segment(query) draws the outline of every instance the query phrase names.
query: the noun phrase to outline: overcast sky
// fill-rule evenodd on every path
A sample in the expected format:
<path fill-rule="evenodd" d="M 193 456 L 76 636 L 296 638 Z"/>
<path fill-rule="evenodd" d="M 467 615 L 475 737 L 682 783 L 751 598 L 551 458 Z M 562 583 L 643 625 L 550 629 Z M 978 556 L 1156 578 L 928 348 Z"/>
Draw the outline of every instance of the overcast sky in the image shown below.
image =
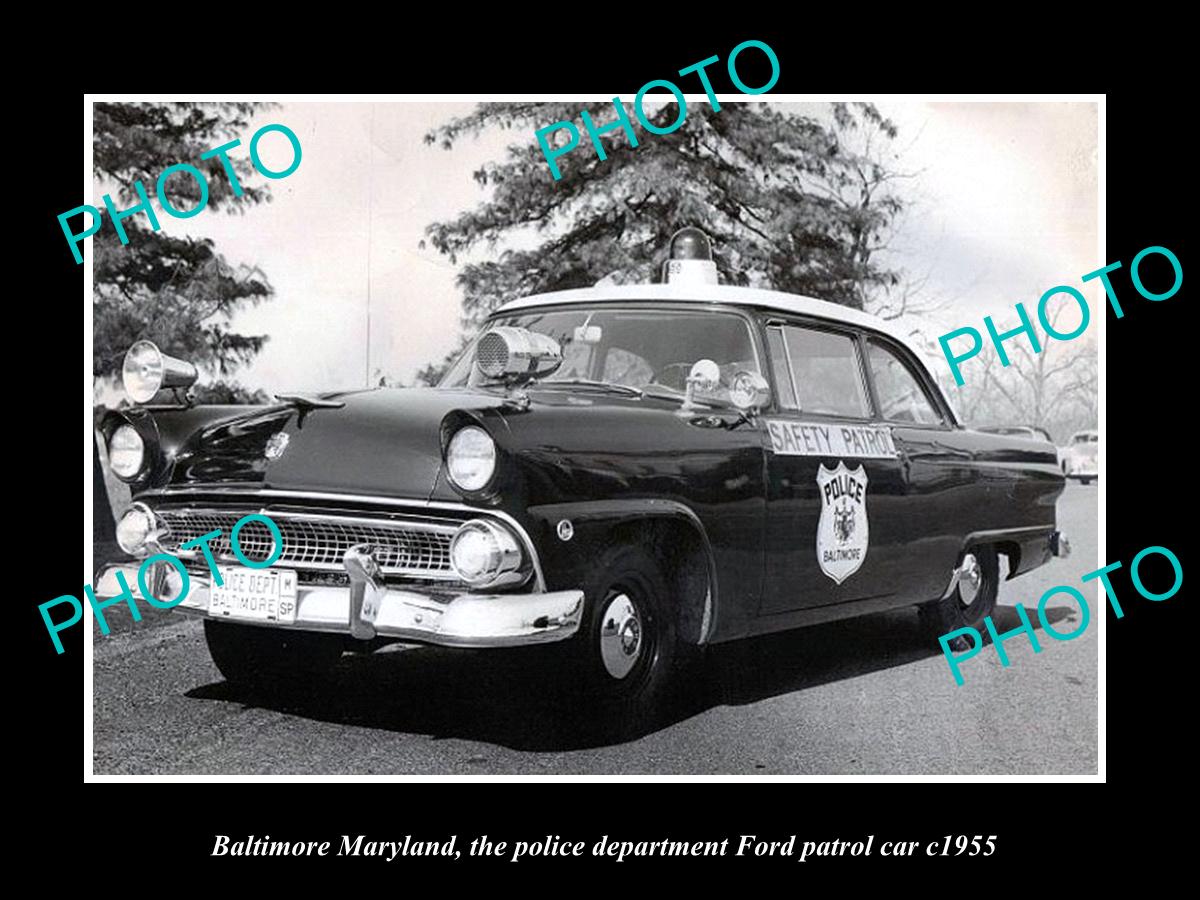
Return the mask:
<path fill-rule="evenodd" d="M 329 390 L 363 386 L 379 372 L 408 381 L 423 365 L 439 359 L 456 344 L 461 296 L 454 284 L 456 268 L 431 248 L 418 249 L 426 226 L 477 204 L 483 193 L 470 174 L 485 161 L 498 159 L 509 142 L 534 139 L 532 133 L 499 132 L 459 142 L 452 152 L 424 144 L 421 137 L 431 128 L 472 109 L 471 103 L 290 103 L 260 115 L 242 138 L 244 149 L 255 127 L 272 121 L 287 124 L 300 138 L 304 159 L 293 175 L 270 183 L 273 200 L 238 217 L 206 212 L 185 221 L 160 215 L 164 231 L 210 237 L 230 261 L 259 265 L 277 291 L 273 299 L 234 318 L 234 330 L 272 337 L 255 362 L 236 377 L 246 385 L 269 390 Z M 919 173 L 902 188 L 913 201 L 887 262 L 928 278 L 926 292 L 957 304 L 938 318 L 948 328 L 975 323 L 990 312 L 1003 324 L 1016 301 L 1036 302 L 1043 290 L 1058 284 L 1080 285 L 1079 276 L 1107 262 L 1097 256 L 1097 120 L 1095 104 L 982 103 L 908 104 L 881 102 L 880 109 L 899 124 L 903 169 Z M 286 138 L 274 133 L 259 145 L 266 165 L 281 169 L 291 160 Z M 824 105 L 784 104 L 812 114 Z"/>

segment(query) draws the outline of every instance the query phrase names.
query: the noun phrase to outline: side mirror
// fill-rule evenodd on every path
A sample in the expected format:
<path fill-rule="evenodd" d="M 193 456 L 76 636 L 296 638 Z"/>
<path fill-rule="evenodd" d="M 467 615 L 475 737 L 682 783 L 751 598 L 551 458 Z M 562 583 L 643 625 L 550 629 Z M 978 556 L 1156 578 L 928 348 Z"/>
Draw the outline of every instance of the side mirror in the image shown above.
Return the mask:
<path fill-rule="evenodd" d="M 482 336 L 477 344 L 475 364 L 485 377 L 513 382 L 528 381 L 551 374 L 562 364 L 563 357 L 560 345 L 551 337 L 522 328 L 505 326 L 499 326 L 491 329 Z"/>
<path fill-rule="evenodd" d="M 744 413 L 756 414 L 769 403 L 771 394 L 769 385 L 765 378 L 759 373 L 744 370 L 736 373 L 732 380 L 729 391 L 730 400 L 733 405 Z"/>

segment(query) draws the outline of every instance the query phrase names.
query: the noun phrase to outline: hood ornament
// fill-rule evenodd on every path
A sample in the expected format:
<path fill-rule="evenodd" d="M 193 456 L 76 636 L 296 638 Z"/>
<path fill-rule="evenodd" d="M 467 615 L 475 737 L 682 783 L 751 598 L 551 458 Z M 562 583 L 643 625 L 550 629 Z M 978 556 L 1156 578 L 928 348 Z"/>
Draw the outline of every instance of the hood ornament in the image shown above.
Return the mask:
<path fill-rule="evenodd" d="M 287 432 L 280 431 L 274 434 L 268 439 L 265 448 L 265 455 L 268 460 L 277 460 L 282 456 L 288 445 L 290 438 Z"/>
<path fill-rule="evenodd" d="M 296 392 L 291 393 L 279 393 L 274 395 L 278 401 L 297 406 L 302 409 L 329 408 L 342 408 L 346 405 L 344 401 L 321 398 L 313 395 Z"/>
<path fill-rule="evenodd" d="M 294 406 L 298 410 L 297 417 L 297 427 L 302 428 L 305 417 L 315 409 L 339 409 L 345 407 L 345 402 L 340 400 L 327 399 L 304 393 L 293 392 L 275 394 L 275 400 Z"/>

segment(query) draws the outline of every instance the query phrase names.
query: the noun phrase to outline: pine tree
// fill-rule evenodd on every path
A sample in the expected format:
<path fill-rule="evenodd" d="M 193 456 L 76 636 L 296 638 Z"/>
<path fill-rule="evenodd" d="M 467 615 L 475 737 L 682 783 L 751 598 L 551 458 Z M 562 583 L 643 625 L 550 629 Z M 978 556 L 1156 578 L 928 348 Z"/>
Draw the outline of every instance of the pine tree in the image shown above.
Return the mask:
<path fill-rule="evenodd" d="M 429 225 L 428 241 L 453 262 L 478 247 L 506 247 L 492 260 L 463 264 L 456 281 L 463 291 L 463 326 L 471 331 L 496 305 L 532 293 L 592 285 L 605 276 L 618 284 L 657 280 L 669 234 L 686 225 L 697 225 L 711 236 L 722 283 L 772 288 L 815 297 L 861 309 L 884 306 L 900 275 L 876 260 L 904 204 L 895 191 L 895 125 L 870 104 L 833 104 L 828 117 L 803 116 L 760 103 L 726 103 L 716 112 L 706 103 L 690 103 L 683 126 L 667 136 L 640 131 L 636 148 L 619 129 L 603 136 L 607 159 L 597 158 L 574 104 L 488 103 L 426 135 L 426 141 L 450 149 L 459 139 L 498 127 L 518 135 L 501 160 L 485 164 L 473 177 L 488 193 L 483 203 L 452 220 Z M 533 131 L 550 123 L 572 119 L 580 130 L 580 146 L 556 159 L 563 176 L 554 181 Z M 659 128 L 670 126 L 679 113 L 668 103 L 648 117 Z M 611 103 L 586 106 L 595 123 L 603 125 L 615 116 Z M 439 376 L 445 364 L 430 366 L 418 376 L 427 382 Z"/>

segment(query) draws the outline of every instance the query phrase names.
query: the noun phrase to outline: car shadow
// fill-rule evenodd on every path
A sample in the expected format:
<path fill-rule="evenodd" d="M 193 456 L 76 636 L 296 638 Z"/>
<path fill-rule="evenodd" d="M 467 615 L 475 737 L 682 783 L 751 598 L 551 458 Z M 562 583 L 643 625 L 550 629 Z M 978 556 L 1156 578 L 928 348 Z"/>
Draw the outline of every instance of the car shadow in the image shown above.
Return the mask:
<path fill-rule="evenodd" d="M 923 660 L 941 654 L 940 646 L 921 629 L 914 609 L 865 616 L 713 646 L 681 695 L 667 706 L 652 725 L 631 733 L 619 723 L 603 721 L 542 655 L 528 651 L 455 651 L 432 647 L 393 648 L 369 655 L 347 654 L 321 682 L 283 693 L 218 681 L 186 692 L 191 699 L 236 703 L 329 723 L 497 744 L 517 751 L 560 752 L 587 749 L 635 739 L 723 705 L 741 705 Z M 992 618 L 1001 633 L 1021 625 L 1013 607 L 1001 606 Z M 1072 607 L 1047 608 L 1046 617 L 1051 624 L 1079 616 Z"/>

